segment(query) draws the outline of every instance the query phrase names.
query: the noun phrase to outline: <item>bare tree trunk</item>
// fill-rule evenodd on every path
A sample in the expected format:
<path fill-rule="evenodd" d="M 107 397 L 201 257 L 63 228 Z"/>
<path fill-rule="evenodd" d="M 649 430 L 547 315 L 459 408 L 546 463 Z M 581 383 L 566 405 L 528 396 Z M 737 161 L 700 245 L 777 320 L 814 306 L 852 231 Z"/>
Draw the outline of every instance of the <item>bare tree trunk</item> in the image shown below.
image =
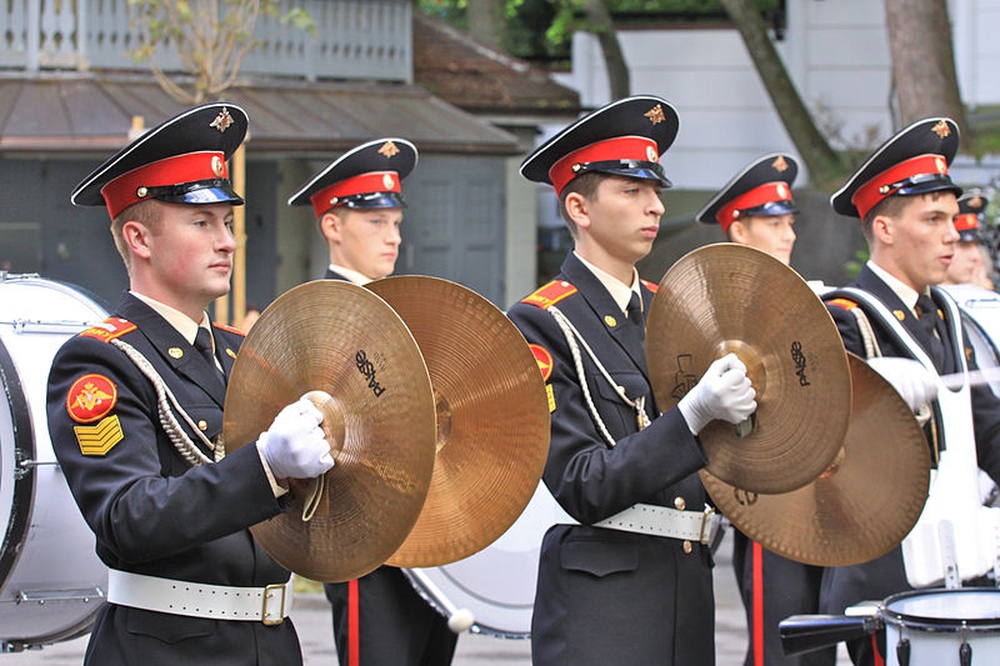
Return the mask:
<path fill-rule="evenodd" d="M 477 41 L 496 50 L 503 52 L 507 52 L 506 41 L 505 0 L 469 0 L 467 13 L 469 30 L 470 35 Z"/>
<path fill-rule="evenodd" d="M 906 125 L 926 117 L 940 115 L 953 118 L 962 130 L 966 129 L 965 114 L 957 83 L 951 28 L 946 0 L 885 0 L 886 24 L 891 57 L 893 78 L 901 122 Z"/>
<path fill-rule="evenodd" d="M 631 92 L 630 75 L 611 17 L 604 0 L 583 0 L 584 13 L 588 24 L 586 29 L 596 35 L 600 44 L 608 73 L 611 96 L 614 101 L 628 96 Z"/>
<path fill-rule="evenodd" d="M 788 74 L 768 34 L 766 25 L 752 0 L 719 0 L 738 29 L 765 88 L 785 128 L 807 166 L 814 184 L 822 188 L 827 188 L 842 177 L 847 170 L 846 163 L 838 153 L 834 151 L 819 130 Z"/>

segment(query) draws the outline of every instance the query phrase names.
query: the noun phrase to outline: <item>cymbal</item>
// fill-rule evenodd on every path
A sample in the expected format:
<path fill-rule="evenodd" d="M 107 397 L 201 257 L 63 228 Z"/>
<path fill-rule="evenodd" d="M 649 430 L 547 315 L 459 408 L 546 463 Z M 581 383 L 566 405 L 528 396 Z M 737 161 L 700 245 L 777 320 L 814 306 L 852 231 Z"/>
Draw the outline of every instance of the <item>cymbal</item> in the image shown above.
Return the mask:
<path fill-rule="evenodd" d="M 850 375 L 842 340 L 824 304 L 795 271 L 763 251 L 732 243 L 721 243 L 698 248 L 678 260 L 663 277 L 648 313 L 646 347 L 651 384 L 659 409 L 666 412 L 697 383 L 713 361 L 733 351 L 743 362 L 757 395 L 757 410 L 748 423 L 738 427 L 716 419 L 698 434 L 709 459 L 708 470 L 717 477 L 740 488 L 762 493 L 783 493 L 805 485 L 824 471 L 840 448 L 848 424 L 851 402 Z"/>
<path fill-rule="evenodd" d="M 511 526 L 530 501 L 543 472 L 549 444 L 550 420 L 544 386 L 536 361 L 521 333 L 497 307 L 471 289 L 446 280 L 425 276 L 397 276 L 376 281 L 366 285 L 390 304 L 406 323 L 415 338 L 428 367 L 436 403 L 437 429 L 437 451 L 430 488 L 423 510 L 407 539 L 386 563 L 407 568 L 440 566 L 469 556 L 491 544 Z"/>
<path fill-rule="evenodd" d="M 912 412 L 895 390 L 860 358 L 850 353 L 849 359 L 853 385 L 852 415 L 844 444 L 833 465 L 821 476 L 806 486 L 788 493 L 772 495 L 748 493 L 719 480 L 705 470 L 701 472 L 702 479 L 717 507 L 742 532 L 768 549 L 793 560 L 819 566 L 841 566 L 871 561 L 899 545 L 915 524 L 927 499 L 931 462 L 927 442 Z"/>
<path fill-rule="evenodd" d="M 337 464 L 321 478 L 326 490 L 317 498 L 310 497 L 315 481 L 290 479 L 290 500 L 285 512 L 251 527 L 252 534 L 275 560 L 293 572 L 314 580 L 337 582 L 357 578 L 377 568 L 401 545 L 417 520 L 429 489 L 434 464 L 435 420 L 434 398 L 427 369 L 417 344 L 404 322 L 387 303 L 369 290 L 343 281 L 319 280 L 290 289 L 267 307 L 247 336 L 234 362 L 226 394 L 223 434 L 228 452 L 255 441 L 284 406 L 315 390 L 329 395 L 318 401 Z M 315 507 L 311 519 L 304 517 Z"/>

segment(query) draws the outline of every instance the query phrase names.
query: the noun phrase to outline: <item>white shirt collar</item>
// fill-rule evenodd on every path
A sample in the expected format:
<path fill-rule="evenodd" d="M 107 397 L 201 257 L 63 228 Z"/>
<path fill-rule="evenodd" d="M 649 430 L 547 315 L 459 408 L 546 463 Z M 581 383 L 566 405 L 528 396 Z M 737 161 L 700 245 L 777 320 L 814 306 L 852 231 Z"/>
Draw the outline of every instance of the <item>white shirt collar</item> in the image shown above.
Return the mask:
<path fill-rule="evenodd" d="M 593 273 L 608 291 L 617 305 L 621 308 L 622 312 L 626 314 L 633 292 L 639 296 L 640 307 L 644 307 L 640 287 L 640 282 L 637 270 L 633 266 L 633 273 L 631 286 L 625 284 L 613 276 L 587 261 L 574 251 L 574 255 Z"/>
<path fill-rule="evenodd" d="M 185 314 L 170 306 L 135 291 L 129 291 L 132 295 L 142 301 L 159 314 L 185 338 L 193 346 L 199 327 L 205 327 L 211 334 L 211 326 L 208 314 L 204 313 L 200 324 L 195 322 Z M 211 337 L 214 350 L 214 336 Z"/>
<path fill-rule="evenodd" d="M 357 271 L 343 266 L 331 263 L 329 267 L 330 270 L 344 277 L 350 282 L 359 286 L 363 286 L 373 281 L 372 279 Z"/>
<path fill-rule="evenodd" d="M 870 260 L 865 264 L 880 278 L 887 284 L 890 288 L 911 311 L 916 314 L 915 308 L 917 300 L 920 294 L 910 287 L 886 271 Z"/>

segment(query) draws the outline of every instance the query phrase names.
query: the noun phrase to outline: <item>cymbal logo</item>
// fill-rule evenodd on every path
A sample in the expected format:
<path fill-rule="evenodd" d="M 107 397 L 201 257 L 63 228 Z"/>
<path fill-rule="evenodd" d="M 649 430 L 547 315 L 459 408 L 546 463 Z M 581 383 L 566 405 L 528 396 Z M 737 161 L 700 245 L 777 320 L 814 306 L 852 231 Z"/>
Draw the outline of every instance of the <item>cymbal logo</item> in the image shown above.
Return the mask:
<path fill-rule="evenodd" d="M 807 360 L 805 355 L 802 350 L 802 346 L 801 342 L 796 340 L 792 342 L 791 349 L 791 357 L 796 368 L 796 374 L 799 379 L 799 384 L 804 387 L 810 385 L 806 375 Z"/>
<path fill-rule="evenodd" d="M 376 370 L 374 364 L 368 360 L 365 350 L 358 350 L 356 354 L 356 364 L 358 369 L 363 376 L 368 379 L 368 385 L 376 397 L 380 397 L 386 389 L 380 385 L 376 378 Z"/>

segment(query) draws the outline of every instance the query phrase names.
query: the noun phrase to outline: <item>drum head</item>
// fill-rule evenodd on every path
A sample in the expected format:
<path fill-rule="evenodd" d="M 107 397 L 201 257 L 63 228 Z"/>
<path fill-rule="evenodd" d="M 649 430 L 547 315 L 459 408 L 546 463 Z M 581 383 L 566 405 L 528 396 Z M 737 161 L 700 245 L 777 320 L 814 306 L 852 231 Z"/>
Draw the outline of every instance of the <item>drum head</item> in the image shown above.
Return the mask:
<path fill-rule="evenodd" d="M 979 631 L 1000 630 L 1000 588 L 961 588 L 912 591 L 891 596 L 885 600 L 884 618 L 886 623 L 910 627 L 922 627 L 934 631 L 957 631 L 964 628 Z"/>

